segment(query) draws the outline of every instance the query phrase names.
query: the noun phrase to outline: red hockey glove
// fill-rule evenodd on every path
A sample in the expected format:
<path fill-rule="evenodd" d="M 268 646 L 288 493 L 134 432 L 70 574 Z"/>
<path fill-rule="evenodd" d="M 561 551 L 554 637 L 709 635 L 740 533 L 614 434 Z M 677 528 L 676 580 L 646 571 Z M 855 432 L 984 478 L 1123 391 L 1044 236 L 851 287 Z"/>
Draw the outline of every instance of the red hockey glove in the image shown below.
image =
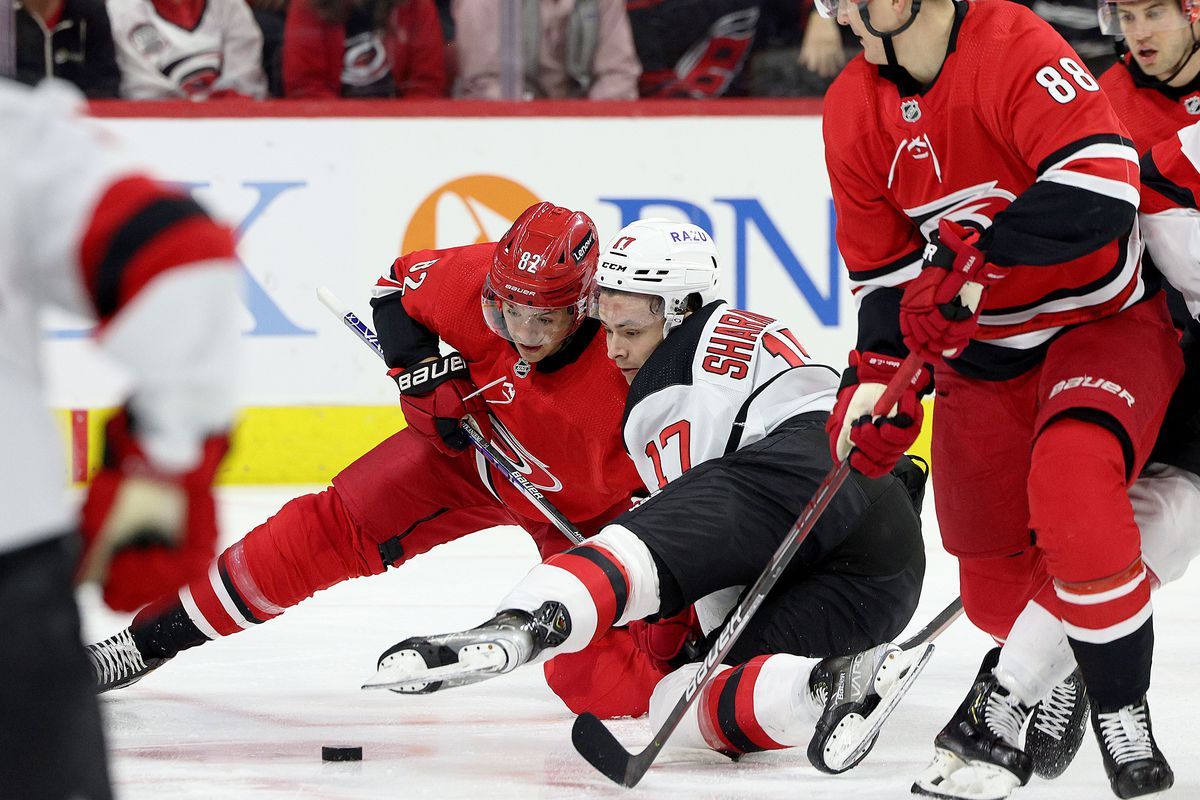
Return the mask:
<path fill-rule="evenodd" d="M 688 648 L 695 648 L 704 638 L 693 607 L 689 605 L 684 611 L 675 616 L 652 623 L 641 620 L 628 623 L 628 629 L 637 648 L 648 655 L 665 670 L 674 669 L 673 663 L 678 656 Z"/>
<path fill-rule="evenodd" d="M 977 330 L 979 313 L 987 288 L 1004 277 L 1009 269 L 988 263 L 983 252 L 973 246 L 979 237 L 979 232 L 943 218 L 925 249 L 921 274 L 906 287 L 900 305 L 900 325 L 906 347 L 927 361 L 935 362 L 940 358 L 952 358 L 961 354 Z"/>
<path fill-rule="evenodd" d="M 173 591 L 206 570 L 215 553 L 217 527 L 212 485 L 217 468 L 228 449 L 228 436 L 212 436 L 203 443 L 201 462 L 187 473 L 166 473 L 153 468 L 138 444 L 129 415 L 123 409 L 106 424 L 103 464 L 90 485 L 82 510 L 81 529 L 84 541 L 76 582 L 95 581 L 102 585 L 105 602 L 116 611 L 134 611 L 164 593 Z"/>
<path fill-rule="evenodd" d="M 389 374 L 397 381 L 401 395 L 400 401 L 407 424 L 426 437 L 443 453 L 449 456 L 458 455 L 470 445 L 470 441 L 458 424 L 470 414 L 476 426 L 487 423 L 487 404 L 480 395 L 470 396 L 476 392 L 464 359 L 457 353 L 451 353 L 435 360 L 418 364 L 407 370 L 390 370 Z"/>
<path fill-rule="evenodd" d="M 925 368 L 920 369 L 887 416 L 873 417 L 873 408 L 902 364 L 902 359 L 868 352 L 851 351 L 849 367 L 844 373 L 836 404 L 826 425 L 832 457 L 837 462 L 849 456 L 851 466 L 868 477 L 877 478 L 889 473 L 899 459 L 914 443 L 921 429 L 924 410 L 919 397 L 931 388 L 930 376 Z"/>

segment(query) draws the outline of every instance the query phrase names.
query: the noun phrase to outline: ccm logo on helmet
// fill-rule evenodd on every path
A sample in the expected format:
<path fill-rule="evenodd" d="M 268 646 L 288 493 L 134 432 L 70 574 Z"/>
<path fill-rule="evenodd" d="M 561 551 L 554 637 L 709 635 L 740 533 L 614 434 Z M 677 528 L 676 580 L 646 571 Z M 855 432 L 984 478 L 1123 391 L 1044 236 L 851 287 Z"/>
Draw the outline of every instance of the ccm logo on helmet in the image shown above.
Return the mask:
<path fill-rule="evenodd" d="M 397 375 L 396 380 L 401 393 L 407 392 L 416 386 L 445 377 L 460 370 L 465 372 L 467 368 L 465 361 L 459 354 L 453 353 L 446 357 L 420 365 Z"/>
<path fill-rule="evenodd" d="M 1050 390 L 1049 399 L 1063 391 L 1076 388 L 1085 388 L 1098 389 L 1114 395 L 1126 401 L 1129 407 L 1133 407 L 1135 403 L 1135 397 L 1118 384 L 1108 380 L 1086 376 L 1081 376 L 1060 381 Z"/>
<path fill-rule="evenodd" d="M 591 250 L 595 242 L 595 238 L 592 232 L 589 230 L 584 237 L 572 252 L 572 257 L 576 263 L 581 262 Z"/>

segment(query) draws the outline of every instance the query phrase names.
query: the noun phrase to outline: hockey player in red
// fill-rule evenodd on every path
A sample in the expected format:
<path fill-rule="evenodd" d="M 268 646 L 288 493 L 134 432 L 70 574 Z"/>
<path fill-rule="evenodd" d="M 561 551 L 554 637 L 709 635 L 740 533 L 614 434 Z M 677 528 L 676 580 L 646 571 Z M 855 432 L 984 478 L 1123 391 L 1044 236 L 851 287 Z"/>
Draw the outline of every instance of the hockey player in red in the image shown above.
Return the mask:
<path fill-rule="evenodd" d="M 831 465 L 823 430 L 837 388 L 836 372 L 811 362 L 791 331 L 775 320 L 714 300 L 718 255 L 707 233 L 691 224 L 641 219 L 620 231 L 601 259 L 594 310 L 605 327 L 609 355 L 631 383 L 623 428 L 626 447 L 652 496 L 584 543 L 539 564 L 499 605 L 497 617 L 470 631 L 407 639 L 383 654 L 373 685 L 422 694 L 504 674 L 531 660 L 553 664 L 630 621 L 671 613 L 694 603 L 709 645 L 726 624 L 743 588 L 755 580 Z M 906 458 L 893 475 L 871 480 L 859 474 L 838 493 L 759 612 L 749 621 L 721 672 L 702 689 L 671 744 L 735 754 L 808 744 L 809 759 L 822 771 L 843 772 L 861 761 L 873 743 L 873 733 L 917 675 L 931 644 L 903 653 L 891 643 L 915 610 L 924 570 L 924 554 L 917 512 L 925 478 Z M 693 662 L 672 673 L 656 686 L 650 709 L 651 723 L 659 727 L 702 665 Z"/>
<path fill-rule="evenodd" d="M 1143 279 L 1135 213 L 1138 201 L 1137 154 L 1097 83 L 1059 36 L 1024 6 L 992 0 L 963 3 L 946 0 L 843 0 L 833 11 L 865 46 L 826 94 L 824 124 L 827 162 L 838 219 L 837 236 L 859 307 L 858 363 L 917 354 L 933 368 L 938 400 L 932 448 L 937 510 L 944 546 L 959 559 L 963 604 L 974 624 L 1003 641 L 1027 604 L 1061 620 L 1092 700 L 1092 721 L 1114 793 L 1127 798 L 1167 788 L 1173 775 L 1153 740 L 1146 702 L 1153 644 L 1149 582 L 1126 489 L 1149 455 L 1169 397 L 1182 372 L 1181 359 L 1162 295 Z M 1018 738 L 1041 694 L 1005 667 L 1003 650 L 996 668 L 987 662 L 963 704 L 937 738 L 935 763 L 914 783 L 914 791 L 942 797 L 1002 797 L 1029 779 L 1033 767 Z M 865 379 L 860 371 L 842 382 L 831 444 L 869 474 L 888 465 L 915 440 L 920 421 L 912 391 L 892 416 L 871 420 L 869 406 L 891 374 L 889 369 Z"/>
<path fill-rule="evenodd" d="M 1101 31 L 1122 38 L 1126 52 L 1123 58 L 1100 76 L 1099 83 L 1120 119 L 1129 131 L 1140 155 L 1171 133 L 1200 119 L 1200 4 L 1192 0 L 1098 0 Z"/>
<path fill-rule="evenodd" d="M 519 525 L 529 532 L 544 555 L 562 550 L 569 542 L 521 494 L 470 448 L 457 422 L 470 415 L 540 491 L 587 536 L 629 506 L 638 478 L 621 447 L 619 432 L 627 386 L 607 360 L 599 325 L 585 316 L 598 250 L 595 227 L 585 214 L 542 203 L 528 209 L 498 242 L 416 252 L 400 257 L 375 287 L 372 303 L 377 332 L 392 374 L 397 378 L 407 425 L 342 471 L 324 492 L 298 497 L 221 554 L 204 577 L 140 610 L 128 629 L 90 648 L 101 691 L 128 685 L 181 651 L 261 624 L 322 589 L 350 578 L 379 574 L 448 541 L 496 525 Z M 570 705 L 600 713 L 643 713 L 649 689 L 638 704 L 621 685 L 600 680 L 579 685 L 591 673 L 579 666 L 548 678 Z M 652 684 L 662 670 L 638 654 L 624 631 L 588 655 L 628 670 L 649 669 Z M 456 351 L 441 355 L 441 344 Z"/>
<path fill-rule="evenodd" d="M 0 302 L 0 403 L 5 455 L 0 460 L 0 724 L 0 798 L 111 799 L 100 716 L 89 665 L 82 647 L 73 582 L 96 581 L 108 605 L 123 610 L 144 602 L 198 574 L 213 556 L 217 535 L 211 482 L 227 446 L 226 432 L 233 416 L 239 282 L 230 230 L 213 222 L 194 201 L 153 181 L 107 137 L 78 117 L 84 97 L 56 80 L 32 90 L 0 78 Z M 43 393 L 39 314 L 51 305 L 96 322 L 99 347 L 126 367 L 134 389 L 125 407 L 106 427 L 104 461 L 90 488 L 81 519 L 64 495 L 62 441 Z"/>

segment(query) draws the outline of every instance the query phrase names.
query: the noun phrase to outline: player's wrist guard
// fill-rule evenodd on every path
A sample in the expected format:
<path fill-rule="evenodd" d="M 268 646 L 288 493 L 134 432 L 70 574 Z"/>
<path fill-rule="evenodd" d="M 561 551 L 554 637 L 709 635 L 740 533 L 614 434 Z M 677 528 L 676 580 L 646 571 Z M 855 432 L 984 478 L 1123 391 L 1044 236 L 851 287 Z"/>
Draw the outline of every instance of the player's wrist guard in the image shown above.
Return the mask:
<path fill-rule="evenodd" d="M 443 454 L 453 456 L 465 450 L 471 442 L 460 426 L 462 421 L 470 415 L 481 432 L 488 426 L 486 403 L 477 393 L 464 358 L 457 351 L 430 361 L 416 364 L 406 369 L 392 369 L 387 373 L 395 379 L 400 390 L 402 408 L 408 425 L 426 437 Z"/>

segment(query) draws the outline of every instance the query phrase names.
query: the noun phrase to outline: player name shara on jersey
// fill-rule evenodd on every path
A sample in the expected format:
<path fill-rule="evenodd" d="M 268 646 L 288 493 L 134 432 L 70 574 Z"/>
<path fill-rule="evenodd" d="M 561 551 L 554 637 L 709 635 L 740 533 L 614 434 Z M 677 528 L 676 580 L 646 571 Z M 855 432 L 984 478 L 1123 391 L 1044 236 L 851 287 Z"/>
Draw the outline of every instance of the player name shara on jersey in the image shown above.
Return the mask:
<path fill-rule="evenodd" d="M 706 349 L 707 354 L 702 363 L 705 371 L 718 375 L 727 375 L 737 381 L 748 375 L 755 348 L 755 340 L 774 319 L 745 311 L 723 313 Z"/>

